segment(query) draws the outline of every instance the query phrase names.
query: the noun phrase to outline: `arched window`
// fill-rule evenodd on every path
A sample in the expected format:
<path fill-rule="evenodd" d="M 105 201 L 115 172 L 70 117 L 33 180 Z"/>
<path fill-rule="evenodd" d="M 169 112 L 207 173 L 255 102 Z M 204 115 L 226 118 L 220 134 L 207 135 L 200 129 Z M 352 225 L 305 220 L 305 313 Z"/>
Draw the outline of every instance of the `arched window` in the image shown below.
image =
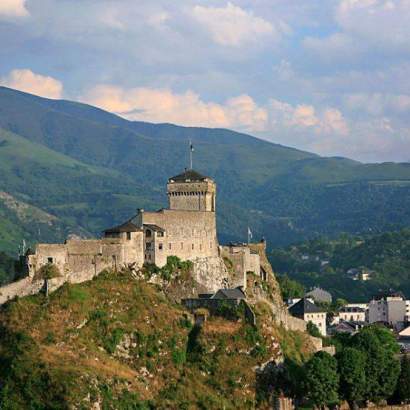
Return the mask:
<path fill-rule="evenodd" d="M 146 237 L 151 237 L 152 235 L 152 233 L 150 229 L 147 229 L 146 232 Z"/>

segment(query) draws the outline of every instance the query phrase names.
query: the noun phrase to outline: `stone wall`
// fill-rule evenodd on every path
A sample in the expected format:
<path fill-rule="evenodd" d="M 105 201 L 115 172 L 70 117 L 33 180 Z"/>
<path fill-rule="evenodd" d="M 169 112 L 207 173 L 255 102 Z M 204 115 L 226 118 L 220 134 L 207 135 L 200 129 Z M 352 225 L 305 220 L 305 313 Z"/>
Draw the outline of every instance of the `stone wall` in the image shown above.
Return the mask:
<path fill-rule="evenodd" d="M 260 276 L 260 257 L 258 253 L 252 253 L 248 245 L 230 245 L 228 246 L 220 246 L 220 253 L 221 257 L 226 258 L 232 266 L 231 267 L 231 280 L 233 283 L 233 287 L 241 286 L 245 289 L 247 285 L 246 274 L 248 272 L 253 272 L 255 275 Z"/>
<path fill-rule="evenodd" d="M 165 233 L 163 237 L 155 239 L 155 249 L 152 262 L 161 267 L 166 264 L 166 260 L 168 256 L 177 256 L 183 260 L 192 260 L 196 258 L 214 257 L 218 256 L 218 245 L 216 229 L 215 212 L 185 211 L 164 209 L 156 212 L 141 212 L 134 218 L 133 223 L 137 226 L 141 226 L 144 224 L 151 224 L 156 225 L 164 229 Z"/>
<path fill-rule="evenodd" d="M 233 287 L 230 281 L 230 276 L 228 271 L 223 261 L 220 257 L 216 256 L 217 257 L 197 258 L 193 259 L 193 279 L 205 288 L 207 292 L 213 293 L 222 288 Z"/>
<path fill-rule="evenodd" d="M 143 264 L 143 232 L 132 232 L 131 237 L 128 241 L 126 237 L 114 238 L 105 238 L 98 240 L 69 240 L 64 244 L 37 244 L 34 254 L 28 257 L 29 276 L 34 277 L 36 272 L 47 263 L 51 263 L 57 266 L 61 275 L 72 282 L 79 282 L 88 280 L 103 270 L 109 268 L 118 269 L 129 264 L 135 263 L 140 268 Z"/>

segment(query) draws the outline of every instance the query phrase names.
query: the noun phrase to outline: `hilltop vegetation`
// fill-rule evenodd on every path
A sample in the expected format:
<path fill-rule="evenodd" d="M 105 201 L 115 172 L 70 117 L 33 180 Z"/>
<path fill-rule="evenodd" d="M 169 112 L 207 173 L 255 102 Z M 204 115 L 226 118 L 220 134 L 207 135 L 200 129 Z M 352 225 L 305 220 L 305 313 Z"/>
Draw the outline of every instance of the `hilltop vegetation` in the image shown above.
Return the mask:
<path fill-rule="evenodd" d="M 10 302 L 0 310 L 0 408 L 5 409 L 88 409 L 97 402 L 103 409 L 179 409 L 198 408 L 203 409 L 268 408 L 272 379 L 259 378 L 255 369 L 280 355 L 279 344 L 282 344 L 289 357 L 299 361 L 308 357 L 311 348 L 303 334 L 286 332 L 272 325 L 271 313 L 261 305 L 256 307 L 258 326 L 254 327 L 243 321 L 228 321 L 221 317 L 211 317 L 202 328 L 193 325 L 189 315 L 181 306 L 170 301 L 158 287 L 134 279 L 128 272 L 114 273 L 105 272 L 89 282 L 78 285 L 65 285 L 47 298 L 37 295 Z"/>
<path fill-rule="evenodd" d="M 22 220 L 15 215 L 15 209 L 6 218 L 16 217 L 13 228 L 0 224 L 0 248 L 9 251 L 14 251 L 23 236 L 29 241 L 59 240 L 67 234 L 98 235 L 102 229 L 120 222 L 132 215 L 137 207 L 154 209 L 166 205 L 165 185 L 167 178 L 180 172 L 188 163 L 188 139 L 192 140 L 195 147 L 194 166 L 197 170 L 214 178 L 218 185 L 218 224 L 221 241 L 245 240 L 248 225 L 252 228 L 255 237 L 265 236 L 270 245 L 284 245 L 322 234 L 332 237 L 343 231 L 353 233 L 378 232 L 410 225 L 410 164 L 364 164 L 344 158 L 323 158 L 313 154 L 259 140 L 247 135 L 227 130 L 185 127 L 180 127 L 169 124 L 152 124 L 129 121 L 87 105 L 66 101 L 49 100 L 2 87 L 0 89 L 0 190 L 55 217 L 53 229 L 34 229 L 38 220 Z M 0 199 L 0 209 L 5 201 Z"/>
<path fill-rule="evenodd" d="M 331 292 L 335 298 L 343 298 L 349 301 L 367 301 L 381 290 L 395 289 L 403 291 L 408 298 L 410 297 L 410 229 L 404 229 L 397 232 L 390 232 L 362 237 L 355 237 L 344 234 L 335 240 L 320 238 L 304 242 L 298 245 L 273 250 L 270 257 L 273 268 L 278 274 L 285 275 L 301 283 L 307 288 L 314 286 L 320 286 Z M 363 269 L 367 271 L 372 271 L 370 280 L 366 281 L 354 280 L 346 273 L 350 268 Z M 300 286 L 294 283 L 287 283 L 290 292 L 301 294 Z"/>

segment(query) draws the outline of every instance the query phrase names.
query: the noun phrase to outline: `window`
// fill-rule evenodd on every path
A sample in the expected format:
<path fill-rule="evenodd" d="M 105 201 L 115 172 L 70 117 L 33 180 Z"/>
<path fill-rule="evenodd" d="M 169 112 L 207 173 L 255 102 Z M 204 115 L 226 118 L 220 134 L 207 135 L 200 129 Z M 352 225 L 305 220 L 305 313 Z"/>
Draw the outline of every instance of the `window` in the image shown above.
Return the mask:
<path fill-rule="evenodd" d="M 170 244 L 168 246 L 170 251 L 172 248 L 172 243 L 168 243 Z"/>
<path fill-rule="evenodd" d="M 158 246 L 159 250 L 163 250 L 163 244 L 161 243 L 160 242 Z"/>
<path fill-rule="evenodd" d="M 147 229 L 145 234 L 147 238 L 148 237 L 151 237 L 152 235 L 152 233 L 150 229 Z"/>
<path fill-rule="evenodd" d="M 192 244 L 192 250 L 194 250 L 194 244 Z"/>
<path fill-rule="evenodd" d="M 158 231 L 157 234 L 158 237 L 163 237 L 164 236 L 164 232 L 160 231 Z"/>
<path fill-rule="evenodd" d="M 53 258 L 52 257 L 48 257 L 47 260 L 48 263 L 53 263 Z"/>
<path fill-rule="evenodd" d="M 127 232 L 126 234 L 127 240 L 131 240 L 131 232 Z"/>
<path fill-rule="evenodd" d="M 183 248 L 183 242 L 181 242 L 180 246 L 181 244 L 181 251 Z"/>

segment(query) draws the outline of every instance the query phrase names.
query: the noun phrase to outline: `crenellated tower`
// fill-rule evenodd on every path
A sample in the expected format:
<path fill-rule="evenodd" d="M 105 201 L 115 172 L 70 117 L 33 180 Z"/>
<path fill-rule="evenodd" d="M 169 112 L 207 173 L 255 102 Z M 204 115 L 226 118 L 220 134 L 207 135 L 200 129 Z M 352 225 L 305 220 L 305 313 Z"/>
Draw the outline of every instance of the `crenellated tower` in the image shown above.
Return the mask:
<path fill-rule="evenodd" d="M 204 176 L 191 169 L 190 170 L 186 170 L 182 173 L 169 179 L 167 185 L 167 191 L 169 203 L 169 210 L 200 211 L 215 212 L 216 196 L 216 184 L 211 178 Z"/>

